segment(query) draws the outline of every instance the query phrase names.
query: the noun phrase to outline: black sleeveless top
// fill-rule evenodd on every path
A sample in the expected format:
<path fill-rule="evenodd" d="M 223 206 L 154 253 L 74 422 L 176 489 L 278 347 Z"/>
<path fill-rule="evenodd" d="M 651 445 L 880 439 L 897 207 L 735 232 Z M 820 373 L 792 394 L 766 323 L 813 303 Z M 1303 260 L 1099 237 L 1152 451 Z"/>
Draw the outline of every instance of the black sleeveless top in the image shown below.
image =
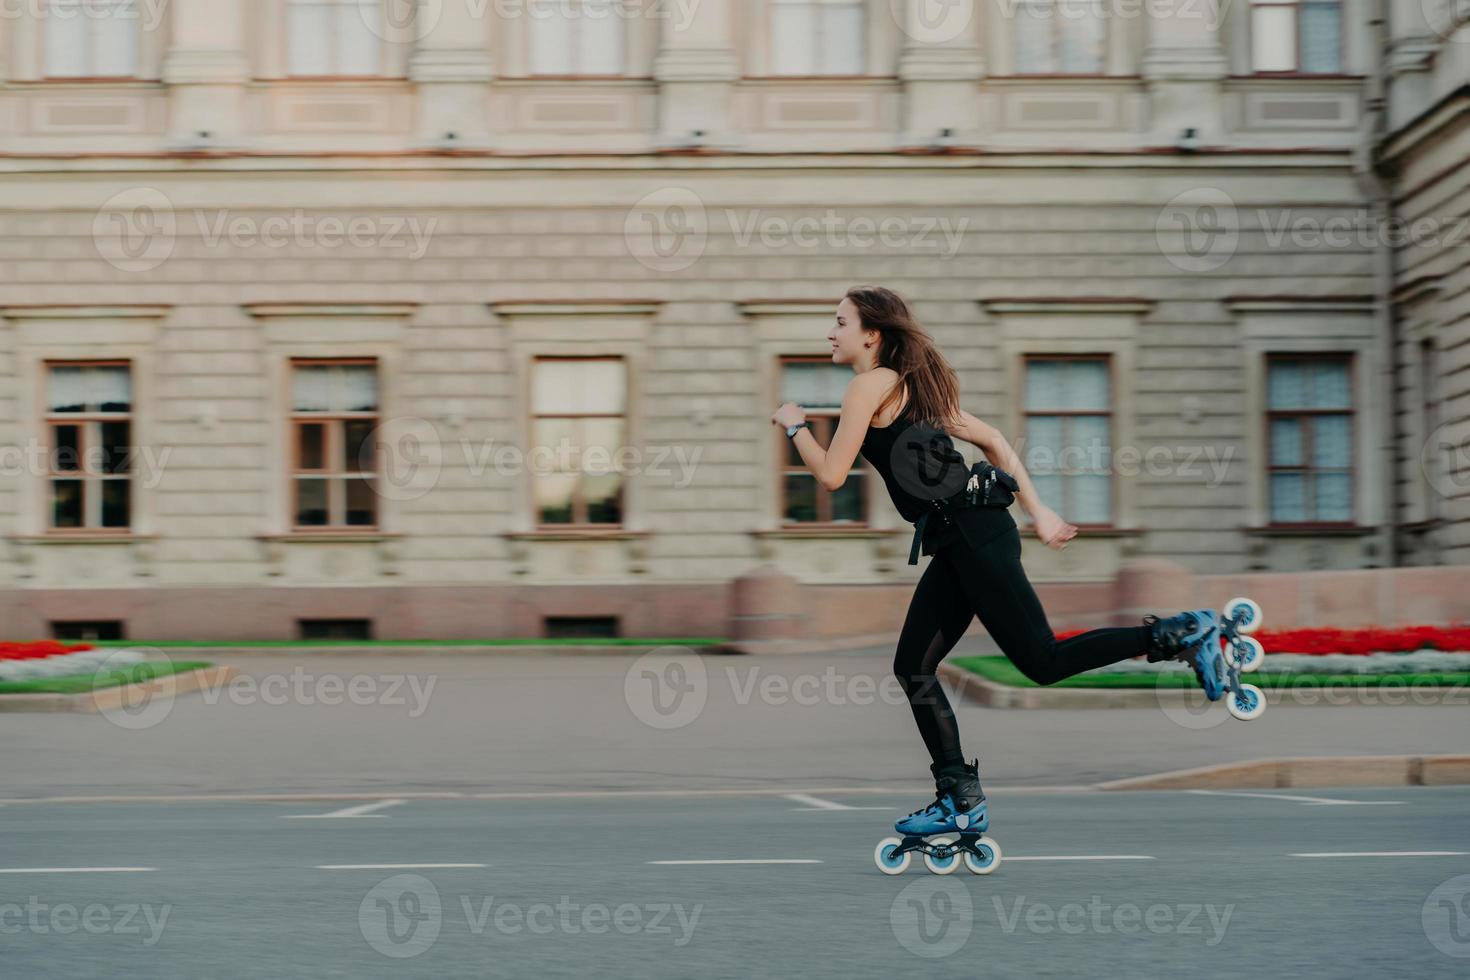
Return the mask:
<path fill-rule="evenodd" d="M 1006 508 L 978 507 L 952 511 L 952 518 L 933 512 L 932 501 L 962 492 L 969 477 L 969 466 L 947 432 L 911 417 L 909 404 L 885 427 L 868 426 L 859 452 L 881 476 L 894 506 L 906 521 L 916 524 L 925 513 L 932 513 L 924 525 L 921 554 L 930 555 L 939 549 L 965 537 L 974 547 L 1018 526 Z M 963 535 L 956 522 L 964 523 Z"/>

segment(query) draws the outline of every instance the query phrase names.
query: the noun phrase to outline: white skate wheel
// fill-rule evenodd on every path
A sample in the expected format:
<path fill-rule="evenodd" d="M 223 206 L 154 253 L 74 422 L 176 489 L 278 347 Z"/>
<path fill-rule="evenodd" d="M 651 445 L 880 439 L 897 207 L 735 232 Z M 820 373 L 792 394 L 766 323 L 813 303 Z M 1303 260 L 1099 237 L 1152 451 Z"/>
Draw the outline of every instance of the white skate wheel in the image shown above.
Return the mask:
<path fill-rule="evenodd" d="M 959 852 L 955 852 L 946 858 L 941 858 L 928 854 L 924 854 L 924 862 L 929 871 L 937 875 L 947 875 L 953 873 L 959 869 L 961 861 Z M 951 837 L 932 838 L 927 843 L 936 844 L 955 845 L 955 838 Z"/>
<path fill-rule="evenodd" d="M 1235 718 L 1242 721 L 1250 721 L 1260 716 L 1266 708 L 1266 701 L 1261 689 L 1251 684 L 1242 684 L 1239 696 L 1232 692 L 1227 693 L 1226 706 L 1229 713 Z"/>
<path fill-rule="evenodd" d="M 1227 652 L 1232 664 L 1242 673 L 1251 673 L 1257 671 L 1264 661 L 1265 651 L 1260 641 L 1250 636 L 1242 636 L 1234 643 L 1230 644 Z"/>
<path fill-rule="evenodd" d="M 900 855 L 894 856 L 893 852 L 903 843 L 899 837 L 887 837 L 880 841 L 875 851 L 875 863 L 882 872 L 889 875 L 902 875 L 910 865 L 913 852 L 905 852 Z"/>
<path fill-rule="evenodd" d="M 1223 609 L 1225 620 L 1241 619 L 1236 628 L 1240 634 L 1250 634 L 1259 629 L 1263 621 L 1263 613 L 1258 604 L 1252 599 L 1245 597 L 1237 597 L 1230 600 Z"/>
<path fill-rule="evenodd" d="M 992 838 L 981 836 L 974 844 L 983 856 L 979 857 L 966 851 L 964 860 L 968 870 L 977 875 L 987 875 L 995 871 L 1000 865 L 1002 858 L 1002 852 L 1000 847 Z"/>

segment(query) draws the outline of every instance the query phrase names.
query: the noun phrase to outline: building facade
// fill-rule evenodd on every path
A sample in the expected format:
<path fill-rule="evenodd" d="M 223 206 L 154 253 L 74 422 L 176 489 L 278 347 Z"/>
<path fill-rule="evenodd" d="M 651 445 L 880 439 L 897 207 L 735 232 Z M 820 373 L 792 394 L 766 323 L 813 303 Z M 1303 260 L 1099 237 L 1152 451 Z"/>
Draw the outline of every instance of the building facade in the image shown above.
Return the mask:
<path fill-rule="evenodd" d="M 812 585 L 861 590 L 910 581 L 907 526 L 859 459 L 846 485 L 828 494 L 806 475 L 768 416 L 785 399 L 804 405 L 825 445 L 850 371 L 829 363 L 826 331 L 848 285 L 880 282 L 904 293 L 961 375 L 965 407 L 1007 433 L 1048 502 L 1084 531 L 1063 553 L 1028 546 L 1027 567 L 1036 582 L 1105 582 L 1132 558 L 1163 557 L 1205 574 L 1470 564 L 1470 233 L 1470 29 L 1420 0 L 1198 3 L 870 0 L 26 0 L 0 18 L 0 452 L 0 633 L 207 639 L 309 635 L 448 637 L 615 631 L 630 635 L 722 635 L 732 580 L 765 565 Z"/>

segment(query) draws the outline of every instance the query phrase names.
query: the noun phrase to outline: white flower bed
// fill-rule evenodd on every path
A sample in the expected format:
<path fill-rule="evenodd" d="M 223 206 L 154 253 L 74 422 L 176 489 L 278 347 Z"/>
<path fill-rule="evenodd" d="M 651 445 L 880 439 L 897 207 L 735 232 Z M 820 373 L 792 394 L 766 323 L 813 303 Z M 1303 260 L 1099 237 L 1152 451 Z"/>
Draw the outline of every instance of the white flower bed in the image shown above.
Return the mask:
<path fill-rule="evenodd" d="M 1258 672 L 1270 674 L 1360 674 L 1364 675 L 1414 673 L 1470 672 L 1470 652 L 1454 651 L 1421 650 L 1410 653 L 1334 654 L 1317 655 L 1268 652 Z M 1120 673 L 1150 674 L 1165 669 L 1175 669 L 1179 661 L 1148 662 L 1144 660 L 1128 660 L 1085 672 L 1085 674 Z"/>
<path fill-rule="evenodd" d="M 43 658 L 8 660 L 0 660 L 0 681 L 15 681 L 66 676 L 91 673 L 105 665 L 110 668 L 119 668 L 131 666 L 144 660 L 143 652 L 126 649 L 106 649 L 98 648 L 78 652 L 59 654 Z"/>

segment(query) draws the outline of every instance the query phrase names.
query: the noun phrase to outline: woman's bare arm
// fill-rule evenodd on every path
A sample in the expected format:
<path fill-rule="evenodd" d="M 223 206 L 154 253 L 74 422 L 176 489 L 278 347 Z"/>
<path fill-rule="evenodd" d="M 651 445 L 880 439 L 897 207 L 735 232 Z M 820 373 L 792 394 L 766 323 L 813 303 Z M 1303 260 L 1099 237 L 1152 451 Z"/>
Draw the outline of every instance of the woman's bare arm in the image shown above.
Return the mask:
<path fill-rule="evenodd" d="M 793 440 L 804 464 L 826 491 L 835 491 L 843 485 L 855 461 L 874 413 L 892 383 L 891 378 L 870 372 L 857 375 L 849 383 L 843 397 L 838 425 L 829 446 L 824 450 L 808 429 L 798 431 Z M 785 426 L 804 419 L 804 413 L 793 403 L 785 403 L 772 417 L 773 424 Z"/>

